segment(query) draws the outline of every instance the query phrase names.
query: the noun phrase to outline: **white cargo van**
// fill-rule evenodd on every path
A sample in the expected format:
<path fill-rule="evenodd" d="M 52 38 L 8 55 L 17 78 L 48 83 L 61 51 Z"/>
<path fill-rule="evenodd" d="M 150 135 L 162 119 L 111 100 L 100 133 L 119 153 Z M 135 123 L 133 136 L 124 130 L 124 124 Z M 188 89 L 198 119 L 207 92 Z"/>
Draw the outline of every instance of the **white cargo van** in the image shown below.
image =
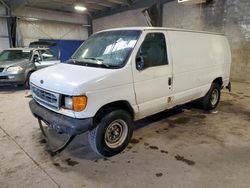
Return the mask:
<path fill-rule="evenodd" d="M 89 131 L 89 141 L 94 151 L 103 156 L 112 156 L 122 151 L 128 144 L 131 138 L 133 130 L 133 121 L 137 120 L 191 101 L 199 100 L 205 110 L 215 109 L 219 101 L 221 89 L 226 87 L 230 89 L 229 74 L 230 76 L 231 56 L 230 49 L 227 38 L 223 35 L 205 32 L 163 28 L 141 28 L 124 28 L 102 31 L 93 35 L 81 46 L 67 63 L 54 66 L 35 72 L 31 77 L 31 87 L 33 99 L 30 103 L 31 111 L 38 120 L 41 128 L 44 133 L 43 122 L 58 133 L 68 135 L 68 141 L 55 152 L 61 152 L 71 141 L 77 135 Z"/>

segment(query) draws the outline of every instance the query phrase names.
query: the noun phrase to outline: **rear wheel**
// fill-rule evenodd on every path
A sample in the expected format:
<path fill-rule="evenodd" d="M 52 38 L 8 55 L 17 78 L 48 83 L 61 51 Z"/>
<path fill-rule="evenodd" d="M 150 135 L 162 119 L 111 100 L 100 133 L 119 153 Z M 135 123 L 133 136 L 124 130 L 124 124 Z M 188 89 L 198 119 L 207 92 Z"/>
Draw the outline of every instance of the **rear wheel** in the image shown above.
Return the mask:
<path fill-rule="evenodd" d="M 213 83 L 209 91 L 206 95 L 206 96 L 202 98 L 201 103 L 203 109 L 206 110 L 212 110 L 216 108 L 220 100 L 221 91 L 221 87 L 217 83 Z"/>
<path fill-rule="evenodd" d="M 92 149 L 98 154 L 105 157 L 110 157 L 115 155 L 119 153 L 124 150 L 127 146 L 132 136 L 133 132 L 133 121 L 131 115 L 127 112 L 123 110 L 115 110 L 108 113 L 102 118 L 100 122 L 97 126 L 96 128 L 89 132 L 89 142 Z"/>

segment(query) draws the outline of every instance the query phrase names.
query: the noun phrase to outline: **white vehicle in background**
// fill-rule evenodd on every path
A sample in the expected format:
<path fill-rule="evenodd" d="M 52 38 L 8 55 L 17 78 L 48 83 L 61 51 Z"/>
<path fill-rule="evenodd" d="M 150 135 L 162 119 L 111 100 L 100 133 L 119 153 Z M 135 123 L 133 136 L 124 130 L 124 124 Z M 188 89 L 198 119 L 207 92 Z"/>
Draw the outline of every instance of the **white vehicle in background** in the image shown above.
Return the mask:
<path fill-rule="evenodd" d="M 133 121 L 138 120 L 157 113 L 198 99 L 205 110 L 212 110 L 219 104 L 221 89 L 227 87 L 230 91 L 230 84 L 229 80 L 231 63 L 231 55 L 228 40 L 224 35 L 205 32 L 163 28 L 141 28 L 124 28 L 108 30 L 97 33 L 92 36 L 81 46 L 67 63 L 54 66 L 34 73 L 31 77 L 31 87 L 34 100 L 30 102 L 31 111 L 39 122 L 44 133 L 43 122 L 59 134 L 67 134 L 69 138 L 67 142 L 55 152 L 61 152 L 76 135 L 89 131 L 89 142 L 95 152 L 103 156 L 113 156 L 122 151 L 128 144 L 131 138 L 133 130 Z"/>

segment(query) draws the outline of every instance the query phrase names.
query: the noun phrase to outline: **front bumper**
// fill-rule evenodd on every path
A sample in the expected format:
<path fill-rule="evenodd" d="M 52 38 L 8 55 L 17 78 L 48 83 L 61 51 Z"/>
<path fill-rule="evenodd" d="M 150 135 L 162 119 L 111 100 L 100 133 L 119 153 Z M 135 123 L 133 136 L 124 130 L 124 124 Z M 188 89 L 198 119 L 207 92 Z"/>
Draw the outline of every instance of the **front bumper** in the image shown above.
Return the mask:
<path fill-rule="evenodd" d="M 66 134 L 72 136 L 81 134 L 90 130 L 93 128 L 93 118 L 82 119 L 78 119 L 62 115 L 49 110 L 40 105 L 34 100 L 31 100 L 29 104 L 31 111 L 35 117 L 45 122 L 49 127 L 50 128 L 54 129 L 57 133 L 62 134 Z"/>

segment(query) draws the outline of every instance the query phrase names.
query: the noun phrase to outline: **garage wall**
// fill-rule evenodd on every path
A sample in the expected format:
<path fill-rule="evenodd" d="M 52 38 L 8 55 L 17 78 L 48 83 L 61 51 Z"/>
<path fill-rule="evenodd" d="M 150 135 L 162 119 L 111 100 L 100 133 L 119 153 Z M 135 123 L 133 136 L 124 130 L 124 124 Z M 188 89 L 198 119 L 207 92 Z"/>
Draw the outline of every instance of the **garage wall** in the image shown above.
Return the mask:
<path fill-rule="evenodd" d="M 7 19 L 3 17 L 2 16 L 6 15 L 6 11 L 4 7 L 0 5 L 0 51 L 4 50 L 5 49 L 10 47 L 9 45 L 8 30 L 7 23 Z"/>
<path fill-rule="evenodd" d="M 69 40 L 84 40 L 88 37 L 88 33 L 85 27 L 78 25 L 69 24 L 63 23 L 65 24 L 57 23 L 53 23 L 46 21 L 37 21 L 33 22 L 22 20 L 20 20 L 18 24 L 21 36 L 21 44 L 25 46 L 28 46 L 30 42 L 37 41 L 35 40 L 42 39 L 51 39 L 62 40 L 60 39 Z"/>
<path fill-rule="evenodd" d="M 86 26 L 82 26 L 87 24 L 87 19 L 84 15 L 64 13 L 53 11 L 47 11 L 38 9 L 26 8 L 23 10 L 17 10 L 14 14 L 20 18 L 18 22 L 18 32 L 21 37 L 20 42 L 22 46 L 28 46 L 30 42 L 35 41 L 39 39 L 47 39 L 62 40 L 60 39 L 69 40 L 86 40 L 88 36 L 88 30 Z M 30 18 L 35 18 L 40 19 L 37 21 L 28 21 L 23 17 Z"/>
<path fill-rule="evenodd" d="M 93 31 L 96 32 L 102 30 L 113 28 L 122 27 L 144 26 L 146 26 L 145 21 L 145 20 L 142 13 L 140 12 L 144 9 L 136 9 L 138 10 L 133 10 L 120 13 L 105 17 L 97 19 L 93 21 Z"/>
<path fill-rule="evenodd" d="M 250 10 L 250 0 L 208 0 L 209 3 L 202 6 L 198 5 L 182 5 L 177 3 L 177 0 L 165 4 L 163 10 L 163 26 L 197 30 L 203 30 L 223 33 L 227 35 L 232 49 L 232 62 L 233 60 L 231 75 L 232 80 L 246 82 L 250 82 Z M 98 19 L 93 22 L 95 32 L 103 29 L 128 26 L 145 26 L 145 22 L 141 12 L 142 9 L 129 11 Z"/>
<path fill-rule="evenodd" d="M 190 6 L 178 4 L 176 1 L 168 3 L 164 5 L 164 10 L 163 25 L 167 27 L 175 27 L 180 28 L 200 30 L 204 30 L 216 32 L 225 33 L 229 40 L 231 46 L 232 54 L 232 66 L 231 77 L 233 80 L 245 82 L 250 82 L 250 14 L 250 0 L 214 0 L 201 7 L 197 5 Z"/>

